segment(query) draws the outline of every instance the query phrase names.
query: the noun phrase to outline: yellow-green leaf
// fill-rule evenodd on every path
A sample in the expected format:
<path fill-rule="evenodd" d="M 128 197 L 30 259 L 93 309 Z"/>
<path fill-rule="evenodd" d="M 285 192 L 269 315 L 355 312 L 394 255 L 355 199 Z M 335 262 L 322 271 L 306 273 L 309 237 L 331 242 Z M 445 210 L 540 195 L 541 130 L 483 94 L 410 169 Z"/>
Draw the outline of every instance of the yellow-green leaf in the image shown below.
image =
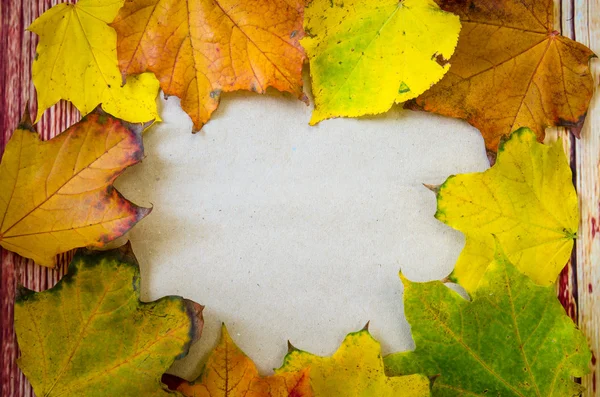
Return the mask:
<path fill-rule="evenodd" d="M 432 387 L 432 395 L 443 397 L 476 396 L 529 397 L 556 397 L 579 396 L 583 388 L 572 377 L 580 377 L 588 373 L 591 354 L 584 336 L 565 312 L 557 298 L 554 286 L 539 286 L 517 270 L 499 250 L 494 260 L 483 272 L 481 282 L 468 301 L 440 282 L 414 283 L 404 278 L 404 306 L 416 346 L 414 351 L 393 354 L 385 357 L 386 372 L 395 375 L 422 373 L 436 377 Z"/>
<path fill-rule="evenodd" d="M 459 18 L 438 8 L 434 0 L 311 0 L 305 11 L 305 28 L 307 35 L 301 42 L 309 57 L 315 105 L 311 125 L 324 119 L 341 116 L 352 117 L 386 112 L 392 105 L 417 97 L 442 78 L 450 66 L 447 61 L 452 55 L 457 44 L 460 28 Z"/>
<path fill-rule="evenodd" d="M 498 239 L 511 262 L 524 273 L 541 285 L 553 284 L 570 256 L 578 227 L 579 217 L 577 197 L 572 182 L 572 174 L 560 141 L 550 146 L 537 143 L 535 133 L 528 129 L 520 129 L 512 134 L 510 139 L 500 145 L 495 165 L 483 173 L 464 174 L 450 177 L 437 191 L 438 208 L 435 218 L 466 234 L 466 244 L 455 267 L 452 277 L 469 292 L 474 291 L 494 254 L 494 235 Z"/>
<path fill-rule="evenodd" d="M 118 67 L 116 45 L 116 32 L 107 24 L 113 21 L 124 0 L 81 0 L 74 4 L 57 4 L 32 23 L 29 29 L 40 36 L 37 52 L 32 69 L 32 78 L 37 91 L 38 103 L 37 121 L 41 118 L 42 113 L 61 99 L 70 100 L 83 115 L 89 113 L 101 103 L 104 110 L 118 118 L 132 122 L 145 122 L 159 118 L 156 105 L 159 82 L 151 72 L 128 77 L 125 86 Z"/>
<path fill-rule="evenodd" d="M 249 357 L 244 354 L 234 342 L 223 324 L 221 340 L 209 357 L 200 377 L 195 382 L 189 382 L 171 375 L 163 375 L 163 380 L 170 388 L 190 397 L 312 397 L 307 368 L 301 371 L 281 373 L 273 376 L 261 377 L 255 365 Z"/>
<path fill-rule="evenodd" d="M 37 396 L 85 397 L 118 396 L 163 396 L 172 395 L 161 382 L 161 376 L 171 365 L 175 359 L 186 355 L 192 342 L 199 338 L 202 328 L 202 306 L 179 297 L 171 296 L 147 303 L 140 302 L 140 277 L 139 268 L 130 246 L 104 252 L 79 250 L 70 265 L 68 274 L 53 288 L 39 293 L 22 289 L 15 303 L 15 328 L 21 353 L 18 364 L 31 383 Z"/>
<path fill-rule="evenodd" d="M 300 350 L 292 349 L 285 359 L 283 366 L 275 371 L 278 373 L 299 371 L 306 368 L 310 369 L 310 379 L 315 397 L 343 397 L 366 396 L 391 397 L 425 397 L 430 396 L 430 382 L 428 378 L 422 375 L 413 375 L 397 377 L 389 377 L 385 375 L 380 345 L 366 329 L 361 331 L 347 335 L 339 349 L 330 357 L 321 357 Z"/>
<path fill-rule="evenodd" d="M 139 207 L 125 199 L 112 185 L 115 180 L 126 168 L 139 162 L 144 154 L 141 133 L 144 125 L 123 122 L 98 110 L 88 115 L 65 131 L 49 141 L 41 141 L 27 114 L 8 142 L 0 164 L 0 246 L 34 260 L 37 264 L 52 267 L 56 264 L 56 255 L 79 247 L 102 247 L 107 243 L 121 236 L 149 213 L 152 209 Z"/>

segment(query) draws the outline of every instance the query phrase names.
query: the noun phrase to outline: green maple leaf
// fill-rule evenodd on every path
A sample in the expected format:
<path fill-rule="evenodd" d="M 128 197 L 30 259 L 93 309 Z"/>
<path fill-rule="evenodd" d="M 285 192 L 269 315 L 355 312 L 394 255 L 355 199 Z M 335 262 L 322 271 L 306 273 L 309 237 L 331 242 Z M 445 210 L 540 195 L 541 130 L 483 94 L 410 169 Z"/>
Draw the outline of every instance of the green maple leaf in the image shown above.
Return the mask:
<path fill-rule="evenodd" d="M 119 249 L 102 252 L 79 250 L 70 265 L 68 273 L 54 288 L 38 293 L 22 289 L 15 305 L 15 328 L 21 353 L 18 364 L 31 383 L 37 396 L 163 396 L 172 395 L 160 381 L 162 375 L 171 365 L 176 358 L 186 355 L 191 344 L 199 337 L 202 327 L 202 306 L 179 297 L 171 296 L 147 303 L 139 302 L 140 275 L 138 266 L 129 245 Z"/>
<path fill-rule="evenodd" d="M 503 253 L 498 253 L 488 268 L 469 302 L 440 282 L 414 283 L 403 278 L 405 312 L 411 326 L 416 345 L 415 351 L 392 354 L 384 359 L 389 375 L 404 375 L 418 372 L 431 376 L 439 375 L 431 389 L 434 396 L 517 396 L 560 397 L 581 395 L 582 387 L 573 381 L 572 377 L 580 377 L 587 373 L 591 355 L 585 338 L 565 312 L 556 297 L 554 286 L 543 287 L 535 284 L 512 265 Z"/>

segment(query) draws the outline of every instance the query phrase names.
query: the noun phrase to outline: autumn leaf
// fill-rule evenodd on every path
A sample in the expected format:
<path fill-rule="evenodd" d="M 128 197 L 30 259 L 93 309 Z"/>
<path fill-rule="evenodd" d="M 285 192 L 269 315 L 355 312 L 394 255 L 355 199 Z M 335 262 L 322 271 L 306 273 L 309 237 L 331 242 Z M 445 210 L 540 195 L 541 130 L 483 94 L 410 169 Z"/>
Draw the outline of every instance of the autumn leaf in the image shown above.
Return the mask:
<path fill-rule="evenodd" d="M 465 174 L 451 177 L 437 190 L 438 208 L 435 217 L 441 221 L 464 233 L 466 237 L 466 244 L 455 266 L 452 278 L 470 292 L 475 290 L 488 265 L 493 260 L 495 247 L 494 236 L 499 240 L 511 262 L 520 270 L 541 285 L 552 285 L 570 257 L 578 228 L 579 216 L 577 196 L 572 181 L 572 174 L 560 140 L 550 147 L 536 142 L 536 136 L 531 130 L 523 128 L 513 133 L 510 139 L 500 144 L 497 161 L 493 167 L 482 173 Z"/>
<path fill-rule="evenodd" d="M 119 66 L 124 76 L 149 71 L 156 73 L 164 93 L 181 98 L 181 105 L 192 119 L 195 130 L 199 130 L 208 120 L 219 103 L 221 92 L 249 90 L 263 94 L 268 87 L 290 92 L 306 101 L 302 88 L 301 72 L 305 56 L 298 40 L 302 37 L 303 0 L 260 0 L 250 1 L 228 0 L 127 0 L 112 25 L 118 33 L 118 50 Z"/>
<path fill-rule="evenodd" d="M 116 46 L 116 32 L 107 24 L 113 21 L 124 0 L 80 0 L 75 4 L 57 4 L 32 23 L 29 30 L 40 36 L 32 69 L 32 78 L 37 91 L 38 103 L 37 122 L 44 111 L 62 99 L 71 101 L 82 114 L 87 114 L 101 104 L 104 110 L 118 118 L 132 122 L 145 122 L 159 118 L 156 105 L 156 98 L 159 87 L 157 79 L 150 73 L 127 77 L 125 86 L 118 68 Z"/>
<path fill-rule="evenodd" d="M 171 296 L 147 303 L 140 302 L 140 277 L 139 268 L 130 246 L 126 245 L 119 249 L 104 252 L 79 250 L 69 266 L 68 274 L 52 289 L 37 293 L 22 288 L 15 304 L 15 328 L 21 353 L 18 364 L 31 383 L 37 396 L 163 396 L 172 395 L 160 381 L 162 373 L 178 358 L 186 355 L 190 346 L 200 335 L 202 328 L 202 306 L 179 297 Z"/>
<path fill-rule="evenodd" d="M 556 297 L 554 286 L 539 287 L 514 267 L 500 251 L 484 274 L 478 287 L 471 296 L 471 301 L 466 300 L 440 282 L 414 283 L 403 278 L 405 311 L 416 345 L 415 351 L 393 354 L 385 358 L 387 373 L 394 375 L 404 375 L 418 372 L 432 376 L 439 375 L 434 382 L 432 390 L 434 396 L 536 396 L 553 397 L 578 396 L 583 388 L 573 381 L 572 377 L 580 377 L 588 372 L 591 355 L 584 336 L 566 314 Z"/>
<path fill-rule="evenodd" d="M 441 11 L 433 0 L 384 0 L 380 1 L 358 0 L 311 0 L 305 11 L 305 29 L 308 35 L 301 41 L 309 57 L 315 106 L 310 124 L 315 124 L 324 119 L 341 116 L 352 117 L 386 112 L 393 105 L 416 97 L 440 80 L 450 67 L 447 61 L 454 52 L 461 26 L 458 17 Z"/>
<path fill-rule="evenodd" d="M 428 378 L 422 375 L 413 375 L 397 377 L 389 377 L 385 375 L 380 345 L 370 334 L 366 328 L 358 332 L 347 335 L 339 349 L 330 357 L 321 357 L 299 350 L 292 348 L 286 357 L 283 366 L 276 370 L 277 374 L 287 372 L 299 371 L 309 368 L 310 382 L 316 397 L 328 397 L 333 396 L 342 397 L 367 396 L 390 397 L 394 396 L 405 397 L 425 397 L 430 396 L 430 382 Z"/>
<path fill-rule="evenodd" d="M 552 126 L 568 126 L 576 135 L 581 130 L 592 95 L 594 85 L 589 66 L 589 59 L 595 56 L 590 49 L 557 33 L 554 29 L 553 0 L 436 0 L 441 8 L 460 16 L 463 27 L 450 70 L 442 80 L 408 107 L 420 109 L 466 120 L 481 131 L 488 150 L 495 152 L 502 137 L 521 127 L 529 127 L 535 132 L 540 140 L 544 137 L 545 128 Z"/>
<path fill-rule="evenodd" d="M 0 246 L 33 260 L 38 264 L 51 267 L 55 265 L 57 254 L 79 247 L 90 246 L 101 247 L 125 233 L 149 213 L 151 209 L 138 207 L 125 199 L 113 188 L 112 183 L 126 168 L 139 162 L 143 156 L 141 132 L 144 125 L 131 125 L 98 111 L 85 117 L 79 122 L 49 141 L 43 142 L 33 128 L 27 112 L 19 126 L 8 143 L 0 164 Z"/>
<path fill-rule="evenodd" d="M 162 380 L 173 390 L 180 391 L 184 396 L 197 397 L 308 397 L 312 396 L 307 370 L 289 372 L 267 377 L 261 377 L 255 365 L 235 344 L 223 324 L 221 340 L 209 357 L 201 375 L 196 381 L 191 383 L 171 375 L 165 375 Z"/>

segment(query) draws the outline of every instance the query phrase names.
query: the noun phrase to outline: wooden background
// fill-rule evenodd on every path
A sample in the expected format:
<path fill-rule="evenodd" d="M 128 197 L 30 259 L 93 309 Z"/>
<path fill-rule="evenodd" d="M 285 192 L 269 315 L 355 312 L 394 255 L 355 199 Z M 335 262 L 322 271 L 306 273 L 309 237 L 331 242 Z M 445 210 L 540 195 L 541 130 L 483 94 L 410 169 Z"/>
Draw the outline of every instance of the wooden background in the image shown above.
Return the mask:
<path fill-rule="evenodd" d="M 582 135 L 582 139 L 578 141 L 561 129 L 555 129 L 548 134 L 549 141 L 562 135 L 573 172 L 573 179 L 579 195 L 581 214 L 579 237 L 570 262 L 561 275 L 558 287 L 558 295 L 568 312 L 586 335 L 594 354 L 592 373 L 581 381 L 587 389 L 584 397 L 600 396 L 600 365 L 596 362 L 600 351 L 600 95 L 596 94 L 593 100 Z M 36 115 L 35 94 L 31 78 L 31 62 L 35 53 L 36 36 L 25 30 L 34 19 L 54 5 L 64 1 L 56 0 L 0 0 L 0 91 L 3 95 L 0 99 L 0 150 L 1 154 L 26 105 L 30 103 L 32 115 Z M 61 258 L 59 268 L 52 270 L 36 266 L 31 262 L 0 248 L 0 397 L 28 397 L 34 395 L 30 385 L 16 365 L 18 351 L 13 326 L 13 308 L 15 289 L 18 283 L 35 290 L 44 290 L 54 285 L 64 273 L 69 259 L 68 254 Z M 556 29 L 591 48 L 596 54 L 600 54 L 600 0 L 555 0 Z M 44 139 L 51 138 L 79 119 L 79 114 L 71 105 L 62 102 L 46 112 L 37 127 Z M 600 81 L 600 61 L 594 59 L 592 66 L 596 84 Z"/>

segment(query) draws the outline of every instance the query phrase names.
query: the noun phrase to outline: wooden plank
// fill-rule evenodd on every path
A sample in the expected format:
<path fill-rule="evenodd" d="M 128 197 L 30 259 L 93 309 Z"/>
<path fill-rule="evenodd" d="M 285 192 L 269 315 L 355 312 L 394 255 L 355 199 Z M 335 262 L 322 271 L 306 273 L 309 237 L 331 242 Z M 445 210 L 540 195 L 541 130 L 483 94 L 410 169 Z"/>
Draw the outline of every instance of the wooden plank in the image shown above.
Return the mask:
<path fill-rule="evenodd" d="M 572 259 L 561 275 L 559 282 L 559 297 L 570 315 L 578 322 L 580 328 L 587 336 L 593 355 L 590 374 L 581 380 L 586 389 L 585 397 L 599 396 L 600 367 L 597 360 L 600 349 L 600 223 L 600 102 L 597 92 L 591 103 L 581 140 L 570 138 L 565 150 L 570 159 L 575 185 L 578 192 L 581 216 L 579 233 Z M 600 0 L 555 0 L 556 9 L 560 16 L 559 21 L 562 34 L 589 46 L 595 53 L 600 54 Z M 600 81 L 600 62 L 594 59 L 591 64 L 593 76 L 596 84 Z"/>
<path fill-rule="evenodd" d="M 577 173 L 576 184 L 579 195 L 581 218 L 578 241 L 576 246 L 578 301 L 578 322 L 581 329 L 587 336 L 594 356 L 592 363 L 592 374 L 581 380 L 587 391 L 585 396 L 599 396 L 600 367 L 596 361 L 600 352 L 600 163 L 600 99 L 598 93 L 598 82 L 600 82 L 600 61 L 594 60 L 591 65 L 596 85 L 596 94 L 593 99 L 581 140 L 576 143 L 575 158 Z M 596 54 L 600 54 L 600 0 L 577 0 L 573 2 L 573 38 L 591 48 Z"/>
<path fill-rule="evenodd" d="M 25 30 L 33 20 L 46 10 L 60 1 L 38 0 L 2 0 L 0 7 L 0 52 L 3 56 L 0 65 L 0 90 L 3 94 L 0 98 L 0 153 L 2 153 L 27 104 L 31 105 L 32 115 L 36 112 L 34 87 L 31 81 L 31 62 L 35 54 L 36 36 Z M 60 266 L 55 270 L 36 266 L 31 262 L 0 248 L 0 357 L 1 362 L 0 383 L 0 395 L 8 397 L 28 397 L 34 395 L 30 385 L 16 365 L 18 351 L 13 325 L 14 292 L 18 283 L 34 290 L 43 290 L 52 286 L 60 279 L 66 266 Z M 78 113 L 70 104 L 60 103 L 59 105 L 46 112 L 37 128 L 44 140 L 52 137 L 79 119 Z M 68 256 L 59 260 L 60 264 L 66 263 Z"/>

